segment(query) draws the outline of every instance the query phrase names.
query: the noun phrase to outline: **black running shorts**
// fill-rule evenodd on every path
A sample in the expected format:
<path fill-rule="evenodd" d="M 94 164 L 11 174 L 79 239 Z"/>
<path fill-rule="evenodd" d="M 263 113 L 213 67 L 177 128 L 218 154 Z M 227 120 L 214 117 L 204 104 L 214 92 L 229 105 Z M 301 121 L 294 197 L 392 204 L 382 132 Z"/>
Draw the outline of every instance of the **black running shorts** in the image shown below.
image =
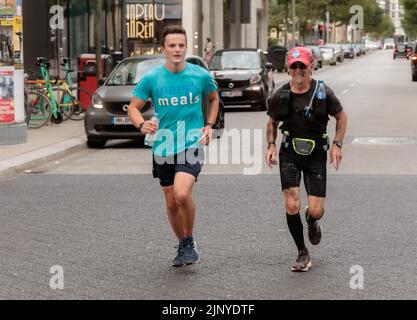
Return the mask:
<path fill-rule="evenodd" d="M 186 150 L 182 153 L 175 155 L 171 157 L 167 157 L 153 156 L 153 178 L 159 178 L 161 187 L 168 187 L 174 184 L 175 175 L 179 172 L 184 172 L 189 174 L 195 177 L 196 181 L 202 169 L 204 161 L 204 150 L 201 148 L 195 148 Z"/>
<path fill-rule="evenodd" d="M 280 172 L 282 189 L 283 191 L 291 188 L 299 188 L 301 180 L 301 172 L 303 175 L 303 179 L 307 194 L 311 196 L 326 198 L 327 162 L 327 153 L 320 151 L 320 155 L 318 157 L 316 149 L 310 156 L 304 156 L 296 154 L 291 148 L 287 149 L 282 148 L 279 154 Z"/>

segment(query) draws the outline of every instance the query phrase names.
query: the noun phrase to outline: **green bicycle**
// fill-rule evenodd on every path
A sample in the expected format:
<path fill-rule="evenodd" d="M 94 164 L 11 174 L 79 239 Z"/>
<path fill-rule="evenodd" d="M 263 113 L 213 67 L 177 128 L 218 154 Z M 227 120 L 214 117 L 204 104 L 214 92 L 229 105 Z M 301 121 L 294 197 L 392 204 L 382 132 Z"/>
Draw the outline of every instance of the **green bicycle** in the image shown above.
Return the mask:
<path fill-rule="evenodd" d="M 90 92 L 83 88 L 77 87 L 79 86 L 74 86 L 70 75 L 74 70 L 70 69 L 69 63 L 70 59 L 68 58 L 61 58 L 61 62 L 60 65 L 63 66 L 66 73 L 64 80 L 58 80 L 58 87 L 54 89 L 58 91 L 57 97 L 58 95 L 59 106 L 64 116 L 69 119 L 79 121 L 85 118 L 85 111 L 88 107 L 88 101 L 92 101 L 93 96 Z"/>
<path fill-rule="evenodd" d="M 62 114 L 60 109 L 59 111 L 58 105 L 55 99 L 54 92 L 51 82 L 49 74 L 50 63 L 45 60 L 47 59 L 40 57 L 38 58 L 37 59 L 37 66 L 39 66 L 41 70 L 41 75 L 45 83 L 46 89 L 46 95 L 50 101 L 51 108 L 51 112 L 52 114 L 50 118 L 51 122 L 55 124 L 59 124 L 62 123 L 63 119 L 63 115 Z M 46 122 L 48 122 L 48 119 L 46 119 Z"/>

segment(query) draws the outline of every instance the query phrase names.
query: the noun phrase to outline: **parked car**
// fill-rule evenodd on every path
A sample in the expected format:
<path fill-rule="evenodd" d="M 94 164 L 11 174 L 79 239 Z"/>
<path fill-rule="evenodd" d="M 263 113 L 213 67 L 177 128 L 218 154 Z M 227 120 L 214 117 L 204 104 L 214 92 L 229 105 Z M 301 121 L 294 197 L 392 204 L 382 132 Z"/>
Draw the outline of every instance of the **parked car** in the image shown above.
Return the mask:
<path fill-rule="evenodd" d="M 380 44 L 376 43 L 378 42 L 370 41 L 366 41 L 365 44 L 365 49 L 368 50 L 375 50 L 380 49 Z"/>
<path fill-rule="evenodd" d="M 337 58 L 335 54 L 335 49 L 332 47 L 321 46 L 320 48 L 320 52 L 321 51 L 324 63 L 332 65 L 336 65 L 337 61 Z"/>
<path fill-rule="evenodd" d="M 335 53 L 337 61 L 342 63 L 344 60 L 344 52 L 342 46 L 339 44 L 332 43 L 328 43 L 324 46 L 329 47 L 331 47 L 335 49 Z"/>
<path fill-rule="evenodd" d="M 310 49 L 312 51 L 313 57 L 313 64 L 314 70 L 316 70 L 323 67 L 323 59 L 322 54 L 320 50 L 319 46 L 309 45 L 305 46 Z"/>
<path fill-rule="evenodd" d="M 398 44 L 394 47 L 393 52 L 393 59 L 395 59 L 400 57 L 407 58 L 408 60 L 407 50 L 407 46 L 404 44 Z"/>
<path fill-rule="evenodd" d="M 361 56 L 363 53 L 361 46 L 358 44 L 353 44 L 356 54 L 356 56 Z"/>
<path fill-rule="evenodd" d="M 412 82 L 413 81 L 417 81 L 417 42 L 414 44 L 413 53 L 410 58 L 411 62 Z"/>
<path fill-rule="evenodd" d="M 362 43 L 358 44 L 358 45 L 363 55 L 366 55 L 367 51 L 365 45 Z"/>
<path fill-rule="evenodd" d="M 140 79 L 145 73 L 151 69 L 162 65 L 165 61 L 165 56 L 135 56 L 121 61 L 94 95 L 92 105 L 87 109 L 85 120 L 85 130 L 87 137 L 87 143 L 90 148 L 103 148 L 108 140 L 113 139 L 134 139 L 143 142 L 144 135 L 133 126 L 127 116 L 127 110 L 131 100 L 133 90 Z M 224 127 L 224 106 L 222 101 L 220 101 L 220 108 L 218 117 L 214 127 L 215 135 L 220 136 Z M 145 120 L 149 120 L 154 114 L 154 106 L 150 100 L 141 111 Z M 199 56 L 187 56 L 186 61 L 200 66 L 208 71 L 208 67 L 205 61 Z M 203 114 L 206 122 L 208 113 L 207 107 L 208 105 L 207 100 L 203 102 Z"/>
<path fill-rule="evenodd" d="M 393 38 L 386 38 L 384 42 L 384 49 L 393 49 L 395 45 L 395 42 Z"/>
<path fill-rule="evenodd" d="M 272 71 L 273 67 L 272 63 L 268 62 L 266 57 L 262 51 L 257 49 L 226 49 L 217 51 L 214 55 L 210 64 L 210 69 L 219 86 L 220 91 L 220 95 L 226 107 L 247 107 L 256 110 L 266 110 L 268 106 L 268 100 L 272 96 L 275 86 L 272 75 Z"/>
<path fill-rule="evenodd" d="M 356 55 L 355 50 L 352 44 L 342 44 L 342 48 L 344 53 L 344 57 L 347 58 L 354 59 Z"/>

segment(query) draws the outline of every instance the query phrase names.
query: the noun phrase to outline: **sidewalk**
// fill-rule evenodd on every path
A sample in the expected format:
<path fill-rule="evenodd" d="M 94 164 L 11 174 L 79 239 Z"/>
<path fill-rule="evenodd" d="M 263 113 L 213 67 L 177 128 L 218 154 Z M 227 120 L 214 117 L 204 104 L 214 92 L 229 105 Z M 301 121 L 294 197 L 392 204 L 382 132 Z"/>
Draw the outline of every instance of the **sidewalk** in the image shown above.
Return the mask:
<path fill-rule="evenodd" d="M 28 137 L 27 143 L 19 145 L 0 146 L 0 176 L 10 175 L 22 172 L 31 167 L 41 165 L 80 150 L 87 148 L 86 143 L 86 138 L 84 132 L 84 121 L 69 121 L 64 122 L 59 125 L 51 125 L 43 127 L 39 129 L 28 129 L 27 133 Z"/>

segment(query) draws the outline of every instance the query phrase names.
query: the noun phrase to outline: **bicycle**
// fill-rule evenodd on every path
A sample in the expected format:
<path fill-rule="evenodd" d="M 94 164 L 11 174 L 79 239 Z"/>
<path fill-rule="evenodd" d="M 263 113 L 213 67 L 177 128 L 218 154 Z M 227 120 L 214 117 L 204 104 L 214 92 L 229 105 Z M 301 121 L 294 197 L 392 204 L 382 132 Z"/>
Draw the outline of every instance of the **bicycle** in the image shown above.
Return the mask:
<path fill-rule="evenodd" d="M 40 75 L 33 71 L 29 71 L 41 79 L 26 81 L 26 85 L 31 85 L 37 90 L 46 94 L 50 101 L 52 106 L 52 110 L 56 109 L 61 118 L 60 122 L 54 121 L 53 115 L 51 118 L 52 122 L 59 123 L 68 119 L 79 121 L 85 118 L 84 110 L 86 110 L 90 103 L 93 95 L 88 91 L 83 88 L 74 87 L 70 74 L 74 71 L 69 68 L 69 58 L 62 58 L 60 65 L 64 66 L 66 74 L 64 79 L 62 80 L 58 78 L 51 80 L 49 73 L 50 63 L 46 63 L 44 58 L 40 57 L 37 64 L 41 70 L 41 75 Z M 81 102 L 90 101 L 86 104 Z"/>
<path fill-rule="evenodd" d="M 51 80 L 49 74 L 50 63 L 49 62 L 45 62 L 45 58 L 39 57 L 41 58 L 37 58 L 37 66 L 39 66 L 41 70 L 41 74 L 44 81 L 45 81 L 46 91 L 46 95 L 49 99 L 52 107 L 51 113 L 52 112 L 51 120 L 53 124 L 58 124 L 62 123 L 63 119 L 62 113 L 61 113 L 54 97 L 53 86 L 52 88 Z"/>
<path fill-rule="evenodd" d="M 62 94 L 58 94 L 59 105 L 65 115 L 72 120 L 80 121 L 84 119 L 85 115 L 84 111 L 88 108 L 92 100 L 93 94 L 87 90 L 78 86 L 74 86 L 70 75 L 74 70 L 70 69 L 69 64 L 70 58 L 62 58 L 60 65 L 63 66 L 66 73 L 64 80 L 57 80 L 60 82 L 60 86 L 58 89 Z M 74 92 L 75 90 L 77 94 L 75 96 Z"/>
<path fill-rule="evenodd" d="M 52 116 L 52 107 L 48 97 L 40 92 L 35 90 L 24 90 L 25 121 L 29 128 L 36 129 L 42 127 L 50 121 Z"/>

